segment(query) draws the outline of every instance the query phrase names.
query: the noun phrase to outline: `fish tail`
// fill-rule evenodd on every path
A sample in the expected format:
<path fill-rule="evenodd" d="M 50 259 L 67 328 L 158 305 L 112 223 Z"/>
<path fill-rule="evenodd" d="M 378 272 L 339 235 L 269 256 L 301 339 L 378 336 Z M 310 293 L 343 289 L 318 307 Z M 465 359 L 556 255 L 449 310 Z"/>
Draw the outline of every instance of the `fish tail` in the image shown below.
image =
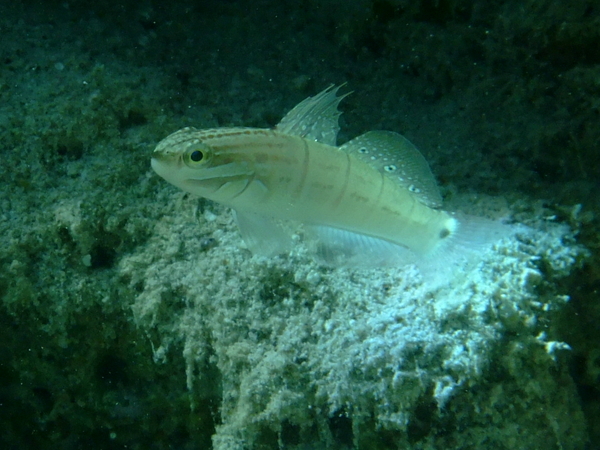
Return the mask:
<path fill-rule="evenodd" d="M 493 249 L 494 245 L 515 232 L 512 227 L 500 221 L 477 217 L 461 213 L 452 213 L 452 217 L 456 220 L 456 226 L 451 235 L 437 248 L 428 254 L 417 260 L 417 265 L 425 277 L 431 281 L 432 277 L 440 281 L 452 276 L 459 271 L 465 272 L 473 268 L 475 264 L 481 261 L 482 254 Z"/>

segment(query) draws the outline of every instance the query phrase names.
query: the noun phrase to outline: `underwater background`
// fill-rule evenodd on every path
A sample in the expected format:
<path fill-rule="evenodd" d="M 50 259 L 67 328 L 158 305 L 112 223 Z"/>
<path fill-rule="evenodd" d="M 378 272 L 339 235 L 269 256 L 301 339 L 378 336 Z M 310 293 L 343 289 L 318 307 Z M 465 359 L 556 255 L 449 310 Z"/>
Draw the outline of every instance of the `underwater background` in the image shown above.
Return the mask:
<path fill-rule="evenodd" d="M 8 449 L 565 449 L 600 449 L 600 200 L 600 5 L 597 1 L 344 0 L 99 1 L 29 1 L 1 2 L 0 6 L 0 447 Z M 150 168 L 150 153 L 161 139 L 182 127 L 273 127 L 294 105 L 334 83 L 354 92 L 342 102 L 340 144 L 369 130 L 393 130 L 406 136 L 422 151 L 439 183 L 447 209 L 509 221 L 520 230 L 484 255 L 475 269 L 458 274 L 444 286 L 431 287 L 409 268 L 368 269 L 324 268 L 300 251 L 272 258 L 254 257 L 244 247 L 229 209 L 184 193 L 160 179 Z"/>

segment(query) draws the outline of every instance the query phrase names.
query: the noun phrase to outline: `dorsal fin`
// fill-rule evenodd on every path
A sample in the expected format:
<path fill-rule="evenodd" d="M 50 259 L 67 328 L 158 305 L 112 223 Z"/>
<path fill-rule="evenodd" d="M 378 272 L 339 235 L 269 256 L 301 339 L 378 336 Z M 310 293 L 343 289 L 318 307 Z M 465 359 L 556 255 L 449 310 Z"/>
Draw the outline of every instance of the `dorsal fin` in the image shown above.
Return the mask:
<path fill-rule="evenodd" d="M 442 200 L 435 179 L 425 159 L 416 147 L 407 139 L 397 133 L 386 131 L 370 131 L 344 144 L 340 149 L 369 164 L 388 177 L 412 192 L 421 203 L 433 208 L 441 208 Z"/>
<path fill-rule="evenodd" d="M 341 113 L 337 108 L 341 100 L 351 93 L 347 93 L 338 97 L 337 92 L 341 86 L 336 86 L 332 85 L 313 97 L 308 97 L 287 113 L 275 128 L 277 130 L 286 134 L 295 135 L 330 145 L 335 146 L 339 129 L 338 119 Z"/>

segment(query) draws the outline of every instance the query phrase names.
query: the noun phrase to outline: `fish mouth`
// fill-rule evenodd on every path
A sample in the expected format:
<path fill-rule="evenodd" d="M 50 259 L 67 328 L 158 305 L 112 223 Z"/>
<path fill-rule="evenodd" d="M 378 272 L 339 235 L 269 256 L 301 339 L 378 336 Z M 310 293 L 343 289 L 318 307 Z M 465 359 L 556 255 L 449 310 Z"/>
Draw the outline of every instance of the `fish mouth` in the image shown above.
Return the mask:
<path fill-rule="evenodd" d="M 186 179 L 190 181 L 199 181 L 197 182 L 219 179 L 227 180 L 228 179 L 244 177 L 250 177 L 254 176 L 254 171 L 247 168 L 237 163 L 227 163 L 219 166 L 203 168 L 196 173 L 187 175 Z"/>
<path fill-rule="evenodd" d="M 186 170 L 181 172 L 184 166 L 181 162 L 167 155 L 161 154 L 151 156 L 151 166 L 156 173 L 165 179 L 169 179 L 176 175 L 179 171 L 183 180 L 189 183 L 201 184 L 204 181 L 213 181 L 219 179 L 224 181 L 242 177 L 253 177 L 256 173 L 242 164 L 232 162 L 212 167 L 205 167 L 195 170 Z"/>
<path fill-rule="evenodd" d="M 165 159 L 167 158 L 162 158 L 157 155 L 152 154 L 154 155 L 151 158 L 151 166 L 153 170 L 157 173 L 162 176 L 162 174 L 161 174 L 166 168 Z"/>
<path fill-rule="evenodd" d="M 164 178 L 171 172 L 177 169 L 174 166 L 174 159 L 165 157 L 165 155 L 161 154 L 153 154 L 151 158 L 151 166 L 154 171 L 159 175 Z"/>

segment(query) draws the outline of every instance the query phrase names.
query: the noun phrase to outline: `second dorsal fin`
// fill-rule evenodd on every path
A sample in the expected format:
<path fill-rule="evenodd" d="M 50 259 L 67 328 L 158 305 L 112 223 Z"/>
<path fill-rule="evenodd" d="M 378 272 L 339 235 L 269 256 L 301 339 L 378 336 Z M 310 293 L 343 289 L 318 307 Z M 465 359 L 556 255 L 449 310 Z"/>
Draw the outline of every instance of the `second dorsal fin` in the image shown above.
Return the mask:
<path fill-rule="evenodd" d="M 439 208 L 442 204 L 442 199 L 434 177 L 425 159 L 416 147 L 407 139 L 398 133 L 387 131 L 370 131 L 344 144 L 340 149 L 369 164 L 385 175 L 413 193 L 420 202 L 432 208 Z"/>

